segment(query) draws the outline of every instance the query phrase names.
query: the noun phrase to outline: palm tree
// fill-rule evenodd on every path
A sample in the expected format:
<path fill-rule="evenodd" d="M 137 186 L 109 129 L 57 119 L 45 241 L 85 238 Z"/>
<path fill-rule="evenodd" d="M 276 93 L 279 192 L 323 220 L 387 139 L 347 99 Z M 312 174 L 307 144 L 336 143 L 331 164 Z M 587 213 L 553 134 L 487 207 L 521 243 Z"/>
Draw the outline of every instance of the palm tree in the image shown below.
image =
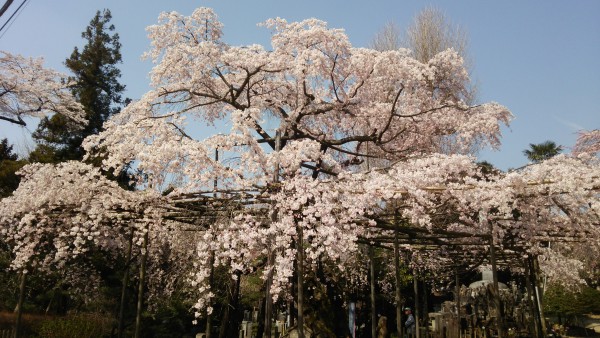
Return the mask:
<path fill-rule="evenodd" d="M 541 162 L 559 154 L 563 150 L 562 146 L 557 145 L 554 141 L 546 141 L 539 144 L 529 144 L 530 148 L 523 151 L 524 155 L 532 162 L 537 163 Z"/>

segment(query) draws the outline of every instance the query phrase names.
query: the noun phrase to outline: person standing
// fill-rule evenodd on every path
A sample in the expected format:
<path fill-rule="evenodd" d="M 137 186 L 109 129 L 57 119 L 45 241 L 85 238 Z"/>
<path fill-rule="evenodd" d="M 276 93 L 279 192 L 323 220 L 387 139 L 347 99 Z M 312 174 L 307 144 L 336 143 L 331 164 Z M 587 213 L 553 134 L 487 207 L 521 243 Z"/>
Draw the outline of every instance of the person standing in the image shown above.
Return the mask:
<path fill-rule="evenodd" d="M 388 338 L 387 321 L 387 317 L 385 316 L 380 316 L 378 321 L 377 332 L 377 338 Z"/>
<path fill-rule="evenodd" d="M 407 307 L 406 309 L 405 307 L 405 313 L 407 317 L 407 320 L 406 320 L 404 325 L 406 330 L 406 335 L 408 338 L 416 336 L 415 335 L 415 319 L 412 313 L 411 308 Z"/>

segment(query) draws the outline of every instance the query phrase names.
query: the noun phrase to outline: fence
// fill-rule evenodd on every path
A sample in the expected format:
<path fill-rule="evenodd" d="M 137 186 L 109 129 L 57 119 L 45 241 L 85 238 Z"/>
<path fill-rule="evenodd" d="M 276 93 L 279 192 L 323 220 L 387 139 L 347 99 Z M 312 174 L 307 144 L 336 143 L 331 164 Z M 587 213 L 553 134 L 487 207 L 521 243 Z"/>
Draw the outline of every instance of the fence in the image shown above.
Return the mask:
<path fill-rule="evenodd" d="M 13 338 L 14 336 L 14 330 L 12 329 L 0 329 L 0 338 Z"/>

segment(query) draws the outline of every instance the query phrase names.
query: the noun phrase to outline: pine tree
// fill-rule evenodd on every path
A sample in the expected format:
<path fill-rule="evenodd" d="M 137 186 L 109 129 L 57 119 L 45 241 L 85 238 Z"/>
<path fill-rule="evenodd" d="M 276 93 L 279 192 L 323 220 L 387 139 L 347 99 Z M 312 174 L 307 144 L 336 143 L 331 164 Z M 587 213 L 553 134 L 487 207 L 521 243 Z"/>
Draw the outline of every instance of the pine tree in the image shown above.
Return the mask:
<path fill-rule="evenodd" d="M 112 115 L 118 112 L 125 103 L 121 95 L 126 87 L 118 82 L 122 72 L 116 67 L 122 60 L 120 49 L 119 35 L 114 33 L 115 27 L 110 22 L 112 13 L 107 9 L 98 11 L 82 35 L 82 39 L 88 41 L 81 51 L 76 46 L 70 56 L 64 63 L 72 73 L 71 79 L 75 83 L 72 89 L 73 94 L 84 107 L 88 124 L 82 129 L 66 118 L 57 114 L 49 118 L 44 118 L 32 136 L 38 142 L 38 146 L 30 156 L 30 160 L 44 162 L 57 162 L 69 160 L 81 160 L 84 154 L 81 144 L 84 138 L 101 130 L 104 122 Z"/>
<path fill-rule="evenodd" d="M 0 161 L 9 160 L 17 160 L 18 156 L 17 154 L 13 153 L 13 145 L 9 145 L 8 143 L 8 139 L 4 137 L 0 143 Z"/>
<path fill-rule="evenodd" d="M 13 152 L 13 145 L 9 144 L 7 139 L 5 138 L 0 141 L 0 199 L 8 196 L 18 187 L 20 180 L 16 173 L 25 163 L 25 161 L 18 161 L 18 155 Z"/>

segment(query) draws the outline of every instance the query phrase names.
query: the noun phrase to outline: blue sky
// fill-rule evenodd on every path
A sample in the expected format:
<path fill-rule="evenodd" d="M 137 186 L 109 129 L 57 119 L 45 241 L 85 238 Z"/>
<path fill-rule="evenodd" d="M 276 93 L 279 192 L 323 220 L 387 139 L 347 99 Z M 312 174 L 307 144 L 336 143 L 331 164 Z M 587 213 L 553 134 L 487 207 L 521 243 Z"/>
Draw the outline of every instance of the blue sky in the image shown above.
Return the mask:
<path fill-rule="evenodd" d="M 479 102 L 496 101 L 508 107 L 516 117 L 511 126 L 505 129 L 500 152 L 484 151 L 478 156 L 504 170 L 528 163 L 522 152 L 529 144 L 551 140 L 568 148 L 575 143 L 577 129 L 600 129 L 600 0 L 555 1 L 489 1 L 475 0 L 421 1 L 377 0 L 363 1 L 347 0 L 257 1 L 207 0 L 201 1 L 81 0 L 77 1 L 55 0 L 29 0 L 14 21 L 0 38 L 0 49 L 29 56 L 43 56 L 46 60 L 46 66 L 64 71 L 63 63 L 75 46 L 82 46 L 81 34 L 98 9 L 109 8 L 122 44 L 123 61 L 121 82 L 127 86 L 126 97 L 139 98 L 148 88 L 148 73 L 151 67 L 150 62 L 140 60 L 141 54 L 149 47 L 145 27 L 156 23 L 159 12 L 175 10 L 188 16 L 197 6 L 213 7 L 224 25 L 224 41 L 233 45 L 260 44 L 269 46 L 269 31 L 255 25 L 271 17 L 281 17 L 291 21 L 314 17 L 327 21 L 330 27 L 344 28 L 354 46 L 365 47 L 380 28 L 390 20 L 403 29 L 420 10 L 429 5 L 438 6 L 455 23 L 459 24 L 470 34 L 470 54 L 474 64 L 473 77 L 479 88 Z M 29 133 L 36 128 L 32 123 L 26 129 L 0 121 L 0 138 L 8 136 L 22 152 L 27 146 Z M 1 25 L 23 0 L 17 0 L 0 20 Z"/>

